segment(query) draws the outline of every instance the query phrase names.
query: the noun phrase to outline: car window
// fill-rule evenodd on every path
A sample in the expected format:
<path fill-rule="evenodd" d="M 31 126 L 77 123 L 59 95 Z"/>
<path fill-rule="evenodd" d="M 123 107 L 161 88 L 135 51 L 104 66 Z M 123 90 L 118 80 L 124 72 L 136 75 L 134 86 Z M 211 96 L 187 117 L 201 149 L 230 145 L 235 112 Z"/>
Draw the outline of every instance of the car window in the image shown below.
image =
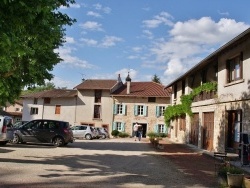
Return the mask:
<path fill-rule="evenodd" d="M 93 133 L 94 129 L 93 126 L 92 128 L 91 126 L 90 129 Z"/>
<path fill-rule="evenodd" d="M 27 123 L 22 126 L 24 129 L 30 129 L 30 127 L 34 126 L 37 122 L 38 121 L 31 121 Z"/>
<path fill-rule="evenodd" d="M 80 126 L 80 130 L 86 130 L 88 128 L 85 126 Z"/>

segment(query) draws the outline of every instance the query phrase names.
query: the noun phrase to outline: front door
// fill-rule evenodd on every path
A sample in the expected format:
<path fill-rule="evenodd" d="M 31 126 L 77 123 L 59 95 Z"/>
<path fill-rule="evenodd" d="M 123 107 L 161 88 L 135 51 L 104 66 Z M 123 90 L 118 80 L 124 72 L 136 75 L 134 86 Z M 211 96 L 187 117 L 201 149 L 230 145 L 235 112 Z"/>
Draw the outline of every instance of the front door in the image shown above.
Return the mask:
<path fill-rule="evenodd" d="M 194 112 L 193 117 L 191 124 L 190 140 L 190 144 L 192 144 L 196 146 L 198 146 L 198 141 L 199 125 L 199 113 L 195 113 Z"/>
<path fill-rule="evenodd" d="M 203 149 L 209 150 L 209 151 L 213 150 L 213 143 L 214 127 L 214 112 L 205 112 L 203 118 L 204 118 L 203 120 L 204 124 L 203 129 Z"/>

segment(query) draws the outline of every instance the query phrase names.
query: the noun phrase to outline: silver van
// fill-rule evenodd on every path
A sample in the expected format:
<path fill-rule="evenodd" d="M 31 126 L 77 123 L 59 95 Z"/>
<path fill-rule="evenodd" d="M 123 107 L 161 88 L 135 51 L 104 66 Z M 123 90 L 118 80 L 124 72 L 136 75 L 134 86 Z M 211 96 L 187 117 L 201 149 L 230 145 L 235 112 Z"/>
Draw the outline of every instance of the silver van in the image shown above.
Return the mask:
<path fill-rule="evenodd" d="M 0 115 L 0 145 L 5 145 L 10 141 L 13 139 L 13 120 L 12 118 L 8 116 L 4 116 Z"/>

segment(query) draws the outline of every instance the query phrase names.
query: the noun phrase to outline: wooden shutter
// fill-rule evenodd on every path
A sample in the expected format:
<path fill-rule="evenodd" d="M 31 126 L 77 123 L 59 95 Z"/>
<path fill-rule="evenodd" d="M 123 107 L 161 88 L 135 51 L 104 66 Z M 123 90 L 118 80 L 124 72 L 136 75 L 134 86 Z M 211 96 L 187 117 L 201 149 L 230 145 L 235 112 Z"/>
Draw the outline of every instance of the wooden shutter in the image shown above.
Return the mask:
<path fill-rule="evenodd" d="M 123 104 L 122 109 L 122 115 L 126 115 L 126 106 L 127 105 Z"/>
<path fill-rule="evenodd" d="M 160 111 L 159 113 L 160 107 L 158 106 L 156 106 L 156 117 L 159 117 L 160 115 Z"/>
<path fill-rule="evenodd" d="M 135 105 L 134 108 L 134 115 L 137 116 L 138 114 L 138 105 Z"/>
<path fill-rule="evenodd" d="M 117 113 L 117 104 L 114 104 L 113 109 L 113 114 L 116 115 Z"/>

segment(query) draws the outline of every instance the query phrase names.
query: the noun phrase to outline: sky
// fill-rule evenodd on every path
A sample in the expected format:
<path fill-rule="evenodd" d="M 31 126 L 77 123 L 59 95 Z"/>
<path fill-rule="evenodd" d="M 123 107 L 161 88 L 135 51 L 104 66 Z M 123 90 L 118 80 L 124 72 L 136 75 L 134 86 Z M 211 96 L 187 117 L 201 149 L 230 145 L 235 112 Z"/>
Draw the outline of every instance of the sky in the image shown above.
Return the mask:
<path fill-rule="evenodd" d="M 71 26 L 67 26 L 66 29 L 65 43 L 57 51 L 63 60 L 55 66 L 52 72 L 54 78 L 52 81 L 56 87 L 65 87 L 72 89 L 83 81 L 81 79 L 117 79 L 119 73 L 124 83 L 128 72 L 133 81 L 151 81 L 154 75 L 158 76 L 162 84 L 166 85 L 175 80 L 224 44 L 228 42 L 250 26 L 250 14 L 249 10 L 250 4 L 249 0 L 234 1 L 230 0 L 140 0 L 76 0 L 76 3 L 67 7 L 60 7 L 59 11 L 65 13 L 78 21 Z"/>

